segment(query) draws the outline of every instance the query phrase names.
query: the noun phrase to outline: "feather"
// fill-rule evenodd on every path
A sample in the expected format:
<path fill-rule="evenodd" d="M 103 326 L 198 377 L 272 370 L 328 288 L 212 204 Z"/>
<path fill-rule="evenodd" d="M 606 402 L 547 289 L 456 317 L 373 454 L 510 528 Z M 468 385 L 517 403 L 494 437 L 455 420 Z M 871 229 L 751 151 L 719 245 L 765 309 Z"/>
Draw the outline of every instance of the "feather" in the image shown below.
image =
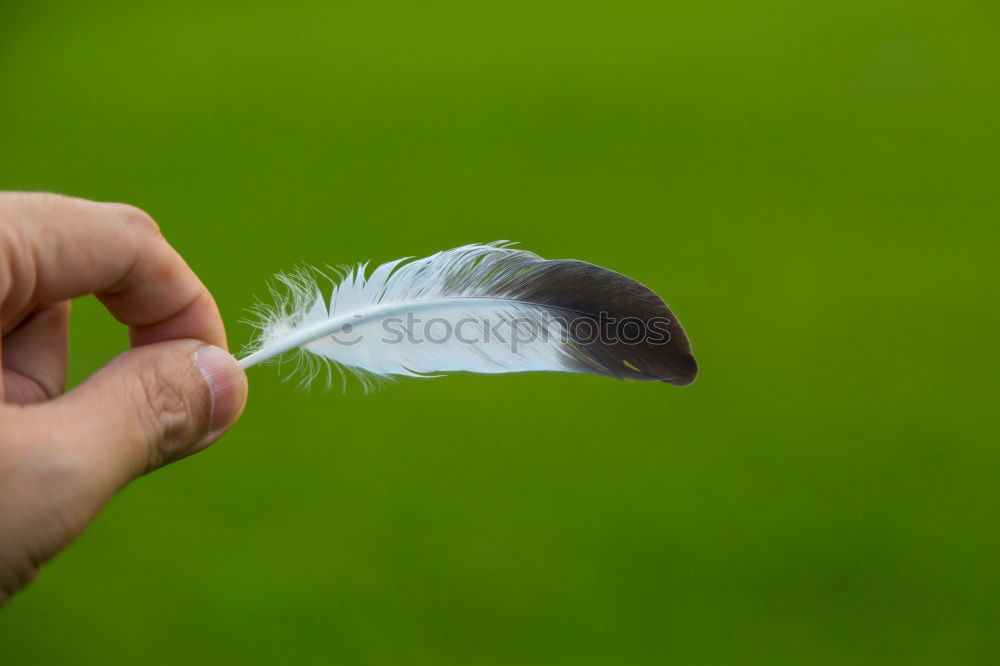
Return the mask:
<path fill-rule="evenodd" d="M 273 292 L 274 304 L 257 306 L 256 336 L 240 365 L 246 368 L 295 350 L 309 383 L 325 363 L 329 379 L 332 369 L 352 371 L 368 389 L 375 382 L 400 376 L 426 377 L 454 371 L 491 374 L 537 371 L 590 373 L 623 379 L 661 381 L 682 387 L 693 382 L 698 370 L 685 331 L 662 299 L 642 284 L 613 271 L 577 260 L 548 260 L 501 242 L 463 246 L 416 260 L 401 259 L 382 264 L 367 275 L 367 263 L 343 270 L 332 283 L 332 295 L 325 299 L 319 284 L 320 272 L 307 270 L 277 277 L 286 289 Z"/>

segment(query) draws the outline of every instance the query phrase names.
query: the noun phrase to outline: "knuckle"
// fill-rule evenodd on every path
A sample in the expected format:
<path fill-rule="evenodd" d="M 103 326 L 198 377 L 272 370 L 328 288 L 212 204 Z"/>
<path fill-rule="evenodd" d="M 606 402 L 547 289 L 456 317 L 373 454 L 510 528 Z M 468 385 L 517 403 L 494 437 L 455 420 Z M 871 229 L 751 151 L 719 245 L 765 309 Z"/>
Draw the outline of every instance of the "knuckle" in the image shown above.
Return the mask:
<path fill-rule="evenodd" d="M 146 367 L 138 373 L 139 398 L 141 402 L 140 416 L 149 444 L 149 469 L 155 468 L 175 458 L 203 432 L 207 429 L 209 415 L 201 413 L 191 395 L 174 380 L 166 377 L 155 367 Z"/>
<path fill-rule="evenodd" d="M 128 226 L 142 233 L 154 236 L 161 236 L 160 227 L 153 217 L 143 210 L 135 206 L 120 203 L 118 204 L 107 204 L 113 207 L 119 218 Z"/>

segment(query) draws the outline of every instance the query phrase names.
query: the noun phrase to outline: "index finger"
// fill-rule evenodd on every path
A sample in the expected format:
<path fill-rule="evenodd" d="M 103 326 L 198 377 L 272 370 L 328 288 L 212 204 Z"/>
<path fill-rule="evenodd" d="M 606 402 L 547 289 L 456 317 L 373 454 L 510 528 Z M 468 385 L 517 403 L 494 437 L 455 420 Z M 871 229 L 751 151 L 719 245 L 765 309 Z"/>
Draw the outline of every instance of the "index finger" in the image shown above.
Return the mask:
<path fill-rule="evenodd" d="M 38 306 L 94 293 L 118 321 L 129 326 L 133 346 L 180 338 L 193 338 L 226 348 L 225 331 L 213 297 L 176 251 L 167 242 L 150 216 L 129 205 L 97 203 L 57 195 L 0 193 L 0 263 L 6 263 L 8 270 L 0 272 L 0 316 L 5 332 Z"/>

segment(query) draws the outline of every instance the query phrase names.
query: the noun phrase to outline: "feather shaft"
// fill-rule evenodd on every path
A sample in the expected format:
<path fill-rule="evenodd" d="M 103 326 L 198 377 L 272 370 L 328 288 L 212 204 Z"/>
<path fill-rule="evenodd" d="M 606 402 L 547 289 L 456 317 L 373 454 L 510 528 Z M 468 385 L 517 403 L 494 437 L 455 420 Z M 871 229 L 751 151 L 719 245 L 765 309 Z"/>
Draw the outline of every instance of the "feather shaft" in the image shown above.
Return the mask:
<path fill-rule="evenodd" d="M 384 303 L 330 318 L 313 325 L 297 329 L 287 336 L 260 349 L 239 360 L 238 365 L 245 370 L 282 354 L 334 333 L 348 324 L 355 326 L 397 314 L 413 313 L 463 307 L 468 305 L 505 303 L 499 299 L 464 297 L 462 298 L 443 298 Z"/>

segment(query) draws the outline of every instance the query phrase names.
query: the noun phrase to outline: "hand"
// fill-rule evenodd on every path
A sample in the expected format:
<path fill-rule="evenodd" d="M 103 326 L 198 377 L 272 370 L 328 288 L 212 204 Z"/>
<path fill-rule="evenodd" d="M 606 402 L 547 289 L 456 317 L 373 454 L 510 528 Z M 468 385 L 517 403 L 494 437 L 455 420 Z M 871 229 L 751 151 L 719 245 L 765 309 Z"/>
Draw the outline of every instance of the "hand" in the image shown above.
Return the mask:
<path fill-rule="evenodd" d="M 227 352 L 224 328 L 212 296 L 178 254 L 169 246 L 150 217 L 136 208 L 120 204 L 101 204 L 53 195 L 0 193 L 0 520 L 0 604 L 34 577 L 37 567 L 73 540 L 114 493 L 135 477 L 207 447 L 238 419 L 247 396 L 246 376 Z M 64 396 L 70 299 L 94 293 L 115 318 L 129 327 L 132 348 Z"/>

